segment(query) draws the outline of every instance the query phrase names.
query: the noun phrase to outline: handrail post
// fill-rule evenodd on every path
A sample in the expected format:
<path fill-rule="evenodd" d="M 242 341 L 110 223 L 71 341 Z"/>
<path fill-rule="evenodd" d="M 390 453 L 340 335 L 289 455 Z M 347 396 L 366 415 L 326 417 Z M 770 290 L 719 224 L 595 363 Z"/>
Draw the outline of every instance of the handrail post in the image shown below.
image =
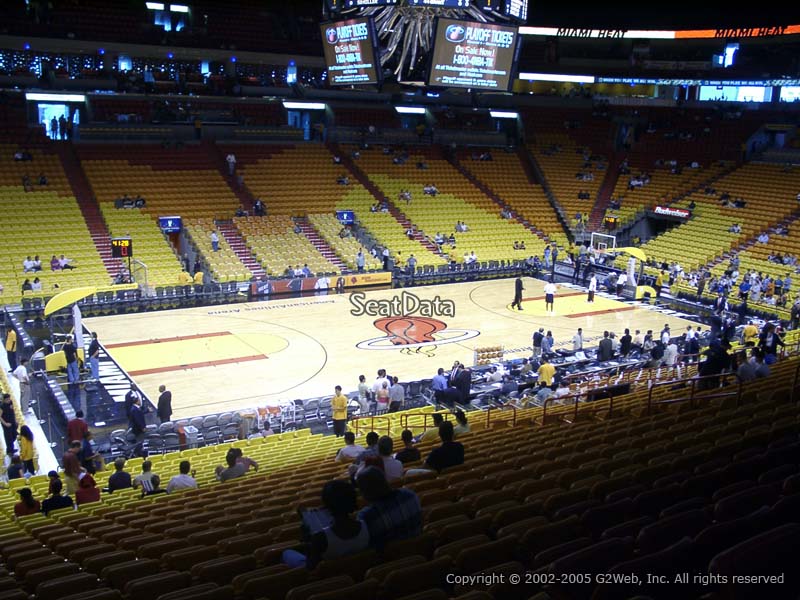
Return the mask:
<path fill-rule="evenodd" d="M 574 405 L 573 423 L 578 421 L 578 417 L 579 396 L 577 395 L 576 394 Z"/>
<path fill-rule="evenodd" d="M 652 414 L 652 402 L 654 385 L 650 385 L 648 391 L 647 414 L 648 416 Z"/>
<path fill-rule="evenodd" d="M 516 407 L 512 406 L 513 413 L 512 420 L 512 426 L 516 426 L 517 411 Z"/>
<path fill-rule="evenodd" d="M 695 397 L 696 385 L 697 379 L 693 379 L 692 382 L 689 401 L 690 409 L 694 409 L 695 407 L 695 401 L 694 403 Z"/>
<path fill-rule="evenodd" d="M 543 405 L 542 416 L 542 426 L 545 426 L 547 421 L 546 422 L 547 416 L 547 408 L 548 400 L 550 399 L 546 399 Z"/>
<path fill-rule="evenodd" d="M 487 419 L 486 428 L 489 429 L 490 427 L 490 414 L 493 407 L 489 407 L 486 412 L 487 414 Z"/>
<path fill-rule="evenodd" d="M 741 402 L 743 394 L 743 382 L 739 379 L 738 384 L 736 405 L 738 409 L 741 405 Z"/>
<path fill-rule="evenodd" d="M 610 394 L 609 401 L 608 417 L 610 420 L 613 416 L 613 406 L 614 396 L 613 392 Z"/>

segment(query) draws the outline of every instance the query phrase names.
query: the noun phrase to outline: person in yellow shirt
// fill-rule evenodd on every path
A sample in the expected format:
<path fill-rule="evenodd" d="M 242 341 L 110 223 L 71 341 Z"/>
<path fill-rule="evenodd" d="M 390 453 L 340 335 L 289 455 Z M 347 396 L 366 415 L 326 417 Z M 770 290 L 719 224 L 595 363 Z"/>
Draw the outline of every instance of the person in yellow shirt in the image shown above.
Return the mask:
<path fill-rule="evenodd" d="M 335 394 L 331 400 L 332 414 L 334 432 L 337 437 L 343 436 L 345 432 L 347 419 L 347 407 L 348 401 L 347 397 L 343 395 L 341 386 L 337 385 L 335 388 Z"/>
<path fill-rule="evenodd" d="M 749 321 L 742 331 L 742 339 L 744 346 L 751 347 L 755 346 L 759 336 L 759 331 L 756 325 L 754 325 L 752 321 Z"/>
<path fill-rule="evenodd" d="M 657 276 L 655 280 L 655 284 L 656 298 L 660 297 L 661 291 L 662 291 L 664 274 L 662 270 Z"/>
<path fill-rule="evenodd" d="M 191 284 L 193 280 L 191 275 L 187 272 L 186 271 L 182 271 L 179 275 L 178 277 L 178 281 L 180 285 L 187 285 Z"/>
<path fill-rule="evenodd" d="M 556 372 L 556 368 L 552 364 L 551 365 L 546 357 L 538 370 L 538 382 L 544 382 L 547 386 L 551 386 L 553 382 L 553 378 Z"/>
<path fill-rule="evenodd" d="M 195 285 L 203 285 L 204 281 L 204 274 L 202 270 L 198 270 L 195 274 L 193 280 Z"/>
<path fill-rule="evenodd" d="M 25 472 L 35 475 L 36 471 L 34 463 L 33 433 L 27 425 L 23 425 L 20 429 L 18 438 L 20 445 L 20 457 L 23 462 Z"/>
<path fill-rule="evenodd" d="M 15 329 L 12 327 L 8 329 L 5 346 L 7 353 L 9 365 L 12 372 L 17 366 L 16 354 L 17 346 L 17 335 Z"/>

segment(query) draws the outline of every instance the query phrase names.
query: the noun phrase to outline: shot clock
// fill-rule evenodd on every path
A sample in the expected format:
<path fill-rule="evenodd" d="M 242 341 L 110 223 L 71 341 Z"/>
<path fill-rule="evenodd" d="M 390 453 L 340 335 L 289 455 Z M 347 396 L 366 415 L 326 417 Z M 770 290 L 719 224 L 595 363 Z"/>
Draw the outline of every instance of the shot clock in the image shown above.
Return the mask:
<path fill-rule="evenodd" d="M 112 258 L 129 258 L 133 256 L 133 248 L 132 239 L 129 237 L 125 237 L 121 238 L 111 238 Z"/>

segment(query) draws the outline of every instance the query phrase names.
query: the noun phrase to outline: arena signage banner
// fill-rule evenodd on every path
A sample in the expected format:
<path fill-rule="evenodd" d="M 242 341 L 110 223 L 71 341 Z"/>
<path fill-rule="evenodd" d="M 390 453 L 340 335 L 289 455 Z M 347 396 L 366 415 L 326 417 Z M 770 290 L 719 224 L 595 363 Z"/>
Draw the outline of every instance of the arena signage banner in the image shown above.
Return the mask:
<path fill-rule="evenodd" d="M 674 217 L 682 219 L 688 219 L 691 215 L 691 211 L 686 209 L 675 208 L 663 206 L 659 206 L 661 205 L 655 207 L 653 212 L 657 215 L 662 216 Z"/>

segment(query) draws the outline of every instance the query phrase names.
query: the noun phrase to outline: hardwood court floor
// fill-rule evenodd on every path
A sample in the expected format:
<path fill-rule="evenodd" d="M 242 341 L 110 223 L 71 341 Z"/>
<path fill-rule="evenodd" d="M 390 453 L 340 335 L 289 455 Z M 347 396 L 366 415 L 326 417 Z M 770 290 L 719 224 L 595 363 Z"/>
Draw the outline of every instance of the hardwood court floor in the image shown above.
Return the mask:
<path fill-rule="evenodd" d="M 86 327 L 97 332 L 103 345 L 154 402 L 158 396 L 157 387 L 163 383 L 173 392 L 173 419 L 272 404 L 287 400 L 333 394 L 334 385 L 340 384 L 346 393 L 356 389 L 360 373 L 371 383 L 380 367 L 404 381 L 433 377 L 438 367 L 449 369 L 455 359 L 472 366 L 474 347 L 504 346 L 507 358 L 530 356 L 531 335 L 539 326 L 552 331 L 558 348 L 571 348 L 571 339 L 578 327 L 583 327 L 587 347 L 594 346 L 605 329 L 621 335 L 624 328 L 660 331 L 667 322 L 676 334 L 691 323 L 685 319 L 598 296 L 593 304 L 587 303 L 585 291 L 559 286 L 554 313 L 544 312 L 543 281 L 525 277 L 523 312 L 510 309 L 515 281 L 511 279 L 412 288 L 406 292 L 421 300 L 451 300 L 452 315 L 445 301 L 436 306 L 445 316 L 415 313 L 413 319 L 394 319 L 385 314 L 355 316 L 351 313 L 371 300 L 390 300 L 403 294 L 401 290 L 366 291 L 355 305 L 348 294 L 318 296 L 85 319 Z M 371 309 L 392 308 L 376 304 Z M 407 303 L 416 302 L 409 296 L 404 296 Z"/>

